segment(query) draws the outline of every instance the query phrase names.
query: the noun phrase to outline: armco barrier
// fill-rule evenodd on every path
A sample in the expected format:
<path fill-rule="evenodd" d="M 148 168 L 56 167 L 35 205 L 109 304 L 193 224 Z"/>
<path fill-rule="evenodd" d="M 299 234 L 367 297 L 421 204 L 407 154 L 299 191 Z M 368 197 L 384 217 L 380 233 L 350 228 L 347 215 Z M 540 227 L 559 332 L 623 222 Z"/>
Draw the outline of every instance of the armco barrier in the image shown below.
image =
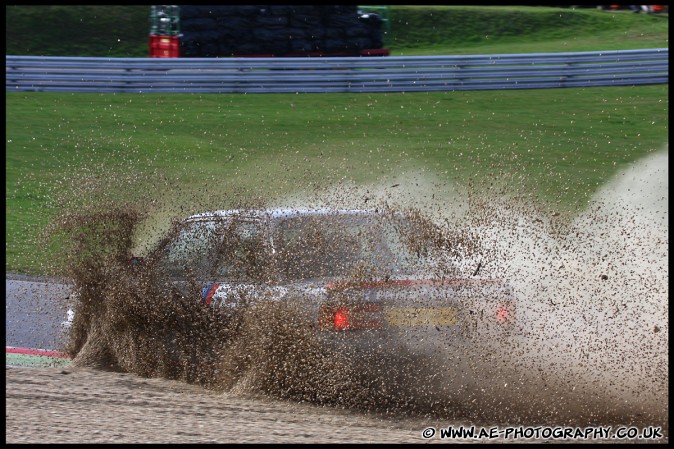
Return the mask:
<path fill-rule="evenodd" d="M 549 88 L 636 85 L 668 83 L 668 48 L 638 50 L 550 53 L 449 56 L 285 58 L 115 58 L 6 56 L 6 91 L 144 93 L 317 93 L 340 92 L 395 92 Z"/>

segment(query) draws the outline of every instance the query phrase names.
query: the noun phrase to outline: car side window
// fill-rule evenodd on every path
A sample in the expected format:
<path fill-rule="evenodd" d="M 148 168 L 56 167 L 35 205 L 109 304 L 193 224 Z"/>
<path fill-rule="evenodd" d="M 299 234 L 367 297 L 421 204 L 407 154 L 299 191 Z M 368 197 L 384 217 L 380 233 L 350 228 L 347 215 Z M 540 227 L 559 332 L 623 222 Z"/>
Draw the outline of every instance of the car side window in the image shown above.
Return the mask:
<path fill-rule="evenodd" d="M 270 259 L 265 239 L 265 234 L 259 221 L 233 220 L 222 228 L 218 244 L 215 250 L 217 254 L 215 270 L 215 275 L 220 278 L 251 281 L 258 281 L 264 278 Z"/>
<path fill-rule="evenodd" d="M 264 239 L 259 222 L 232 219 L 230 220 L 198 221 L 186 223 L 176 236 L 165 248 L 161 264 L 171 278 L 184 280 L 192 277 L 202 280 L 254 280 L 260 277 L 266 261 Z"/>
<path fill-rule="evenodd" d="M 161 260 L 161 266 L 171 278 L 180 279 L 186 279 L 190 274 L 200 277 L 208 277 L 208 272 L 215 260 L 213 249 L 217 244 L 217 235 L 215 223 L 211 222 L 188 222 L 181 228 L 175 238 L 168 243 L 164 250 Z"/>

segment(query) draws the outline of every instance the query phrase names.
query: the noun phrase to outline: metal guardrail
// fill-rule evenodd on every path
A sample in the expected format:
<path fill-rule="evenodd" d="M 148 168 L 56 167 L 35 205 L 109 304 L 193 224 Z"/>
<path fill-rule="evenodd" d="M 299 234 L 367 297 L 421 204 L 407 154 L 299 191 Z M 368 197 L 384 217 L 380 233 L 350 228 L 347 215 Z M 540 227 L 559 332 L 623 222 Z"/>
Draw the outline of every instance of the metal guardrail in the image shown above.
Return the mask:
<path fill-rule="evenodd" d="M 114 58 L 6 56 L 6 91 L 130 93 L 275 93 L 392 92 L 554 88 L 657 84 L 668 83 L 668 48 L 637 50 L 552 53 L 445 56 L 379 57 L 269 58 Z"/>

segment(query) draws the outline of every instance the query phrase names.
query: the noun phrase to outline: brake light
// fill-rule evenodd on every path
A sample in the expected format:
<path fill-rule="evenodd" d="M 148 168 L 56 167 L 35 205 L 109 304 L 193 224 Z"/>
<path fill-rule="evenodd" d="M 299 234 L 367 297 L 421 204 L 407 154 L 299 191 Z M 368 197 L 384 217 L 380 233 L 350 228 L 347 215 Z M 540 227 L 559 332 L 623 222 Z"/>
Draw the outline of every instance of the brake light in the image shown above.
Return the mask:
<path fill-rule="evenodd" d="M 323 331 L 336 330 L 334 331 L 357 330 L 369 330 L 382 329 L 384 326 L 384 319 L 381 305 L 374 303 L 362 303 L 364 304 L 340 305 L 322 305 L 319 314 L 319 329 Z"/>
<path fill-rule="evenodd" d="M 503 304 L 502 304 L 497 307 L 496 312 L 496 318 L 498 322 L 499 323 L 503 323 L 510 322 L 511 320 L 512 315 L 511 311 L 509 307 Z"/>
<path fill-rule="evenodd" d="M 335 314 L 333 319 L 334 323 L 334 330 L 344 330 L 348 329 L 349 325 L 349 317 L 347 309 L 340 309 L 333 313 Z"/>

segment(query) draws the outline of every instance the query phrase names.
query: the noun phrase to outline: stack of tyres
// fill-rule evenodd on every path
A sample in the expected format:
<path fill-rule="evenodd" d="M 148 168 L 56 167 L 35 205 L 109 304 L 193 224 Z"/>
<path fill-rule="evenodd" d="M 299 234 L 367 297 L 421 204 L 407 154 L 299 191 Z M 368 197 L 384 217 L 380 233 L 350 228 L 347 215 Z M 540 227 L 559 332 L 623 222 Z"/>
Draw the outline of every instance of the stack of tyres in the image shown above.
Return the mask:
<path fill-rule="evenodd" d="M 180 5 L 181 35 L 181 57 L 225 57 L 243 55 L 276 56 L 293 56 L 317 53 L 358 55 L 361 50 L 383 48 L 382 21 L 374 14 L 361 16 L 356 5 Z"/>

